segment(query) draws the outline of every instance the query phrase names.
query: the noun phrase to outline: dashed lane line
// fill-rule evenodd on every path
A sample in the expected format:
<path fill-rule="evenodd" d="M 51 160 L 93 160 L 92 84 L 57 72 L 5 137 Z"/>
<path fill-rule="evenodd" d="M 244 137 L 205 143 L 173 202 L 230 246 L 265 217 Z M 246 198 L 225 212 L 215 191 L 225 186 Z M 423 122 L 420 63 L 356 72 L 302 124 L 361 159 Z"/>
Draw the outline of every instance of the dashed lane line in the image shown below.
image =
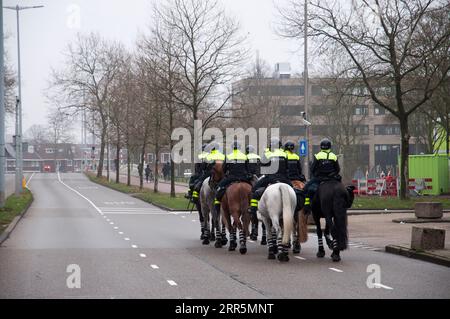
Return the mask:
<path fill-rule="evenodd" d="M 306 258 L 298 256 L 294 256 L 294 258 L 296 258 L 300 260 L 306 260 Z"/>
<path fill-rule="evenodd" d="M 30 177 L 26 183 L 26 186 L 25 186 L 28 190 L 28 186 L 31 180 L 35 174 L 34 172 Z"/>
<path fill-rule="evenodd" d="M 151 268 L 155 269 L 159 269 L 159 267 L 157 265 L 153 264 L 152 263 Z"/>
<path fill-rule="evenodd" d="M 129 241 L 131 239 L 127 237 L 124 238 L 125 241 Z"/>
<path fill-rule="evenodd" d="M 141 253 L 138 255 L 142 258 L 146 258 L 147 257 L 146 254 Z"/>
<path fill-rule="evenodd" d="M 167 280 L 167 281 L 169 284 L 169 285 L 173 286 L 177 286 L 177 283 L 175 281 L 171 280 Z"/>
<path fill-rule="evenodd" d="M 393 290 L 393 288 L 379 283 L 374 283 L 373 285 L 376 287 L 383 288 L 389 290 Z"/>
<path fill-rule="evenodd" d="M 330 270 L 341 273 L 342 272 L 344 272 L 342 270 L 335 268 L 329 268 Z"/>

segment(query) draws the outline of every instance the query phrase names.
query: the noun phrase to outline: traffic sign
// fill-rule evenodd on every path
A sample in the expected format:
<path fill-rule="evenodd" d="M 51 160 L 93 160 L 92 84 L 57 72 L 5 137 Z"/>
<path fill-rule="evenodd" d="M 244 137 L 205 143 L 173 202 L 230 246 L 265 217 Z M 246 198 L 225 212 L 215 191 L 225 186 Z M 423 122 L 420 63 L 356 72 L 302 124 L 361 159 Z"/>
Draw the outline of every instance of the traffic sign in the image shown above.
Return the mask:
<path fill-rule="evenodd" d="M 299 143 L 299 155 L 302 156 L 307 156 L 308 152 L 308 145 L 307 140 L 300 140 Z"/>

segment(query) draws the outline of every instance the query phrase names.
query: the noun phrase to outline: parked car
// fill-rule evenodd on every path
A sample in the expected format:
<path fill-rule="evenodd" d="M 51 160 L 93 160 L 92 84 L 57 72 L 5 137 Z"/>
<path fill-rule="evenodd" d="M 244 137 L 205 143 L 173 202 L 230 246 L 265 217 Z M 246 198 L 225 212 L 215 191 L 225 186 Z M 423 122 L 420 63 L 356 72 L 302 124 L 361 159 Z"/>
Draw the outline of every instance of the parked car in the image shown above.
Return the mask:
<path fill-rule="evenodd" d="M 51 166 L 49 165 L 44 165 L 44 172 L 50 172 L 51 170 Z"/>

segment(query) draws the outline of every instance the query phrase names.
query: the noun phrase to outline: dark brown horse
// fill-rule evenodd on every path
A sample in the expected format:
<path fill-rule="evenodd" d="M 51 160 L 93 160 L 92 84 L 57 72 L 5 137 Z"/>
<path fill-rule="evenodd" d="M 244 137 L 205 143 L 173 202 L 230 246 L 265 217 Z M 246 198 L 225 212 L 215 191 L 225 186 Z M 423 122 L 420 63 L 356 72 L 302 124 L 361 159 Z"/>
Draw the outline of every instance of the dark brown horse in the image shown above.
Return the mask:
<path fill-rule="evenodd" d="M 239 250 L 241 254 L 245 254 L 247 252 L 246 243 L 247 236 L 249 235 L 250 215 L 248 211 L 248 208 L 251 197 L 251 184 L 244 182 L 237 182 L 232 184 L 228 187 L 224 196 L 221 202 L 222 212 L 222 216 L 226 226 L 230 234 L 230 240 L 229 251 L 235 251 L 237 245 L 236 233 L 239 228 L 239 236 L 240 248 Z"/>

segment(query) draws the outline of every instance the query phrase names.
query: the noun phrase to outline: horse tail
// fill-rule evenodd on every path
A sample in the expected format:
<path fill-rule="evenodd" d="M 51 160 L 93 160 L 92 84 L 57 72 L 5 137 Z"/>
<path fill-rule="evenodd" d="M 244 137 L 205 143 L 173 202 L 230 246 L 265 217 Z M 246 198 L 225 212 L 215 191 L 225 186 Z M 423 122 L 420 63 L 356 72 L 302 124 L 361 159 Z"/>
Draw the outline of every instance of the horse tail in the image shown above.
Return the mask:
<path fill-rule="evenodd" d="M 341 194 L 340 190 L 336 190 L 333 201 L 334 222 L 336 238 L 339 250 L 344 250 L 348 248 L 348 240 L 347 217 L 347 196 L 346 192 Z"/>
<path fill-rule="evenodd" d="M 280 190 L 282 202 L 283 225 L 283 238 L 282 240 L 284 245 L 287 245 L 290 239 L 291 234 L 293 231 L 293 209 L 289 190 L 289 186 L 285 184 L 280 184 Z"/>

